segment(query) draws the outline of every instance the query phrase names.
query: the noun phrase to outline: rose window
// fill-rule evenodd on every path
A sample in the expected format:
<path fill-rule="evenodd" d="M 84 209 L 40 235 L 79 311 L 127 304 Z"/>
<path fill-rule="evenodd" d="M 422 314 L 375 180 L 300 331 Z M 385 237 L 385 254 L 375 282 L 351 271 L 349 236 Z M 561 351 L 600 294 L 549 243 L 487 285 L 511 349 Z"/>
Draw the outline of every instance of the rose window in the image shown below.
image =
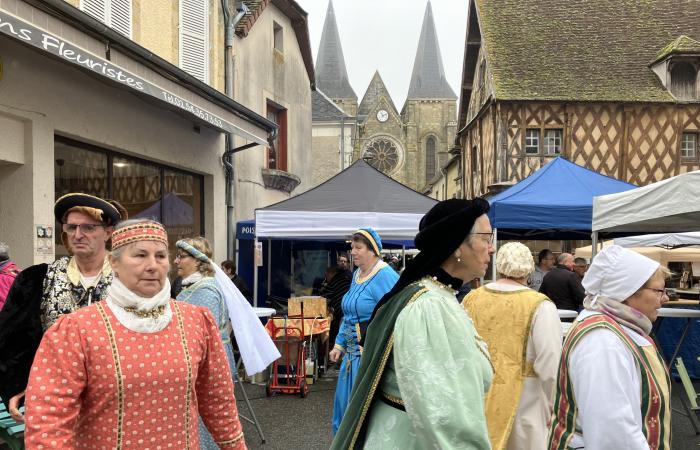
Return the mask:
<path fill-rule="evenodd" d="M 375 168 L 385 173 L 390 173 L 397 167 L 400 161 L 400 154 L 395 144 L 388 140 L 384 139 L 379 139 L 372 142 L 365 150 L 364 159 Z"/>

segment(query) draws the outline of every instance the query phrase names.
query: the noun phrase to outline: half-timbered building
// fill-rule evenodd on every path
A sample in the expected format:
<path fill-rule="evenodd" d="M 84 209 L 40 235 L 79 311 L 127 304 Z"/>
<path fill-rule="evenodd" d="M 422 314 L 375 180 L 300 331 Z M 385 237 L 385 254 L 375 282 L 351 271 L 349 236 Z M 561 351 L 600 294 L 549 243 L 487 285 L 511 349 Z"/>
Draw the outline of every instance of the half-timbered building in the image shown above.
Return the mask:
<path fill-rule="evenodd" d="M 700 169 L 700 9 L 696 0 L 622 0 L 614 2 L 597 0 L 573 0 L 566 2 L 551 0 L 470 0 L 457 135 L 461 156 L 456 185 L 457 195 L 468 197 L 488 194 L 526 177 L 556 156 L 560 156 L 604 174 L 639 185 L 643 185 L 688 171 Z"/>

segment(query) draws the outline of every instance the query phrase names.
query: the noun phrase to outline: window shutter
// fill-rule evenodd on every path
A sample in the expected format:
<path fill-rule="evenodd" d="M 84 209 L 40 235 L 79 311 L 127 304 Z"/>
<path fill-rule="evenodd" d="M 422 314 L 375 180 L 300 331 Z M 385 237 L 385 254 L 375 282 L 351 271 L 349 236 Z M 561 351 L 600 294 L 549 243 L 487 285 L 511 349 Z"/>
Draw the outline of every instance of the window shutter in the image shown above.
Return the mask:
<path fill-rule="evenodd" d="M 106 7 L 105 3 L 110 0 L 81 0 L 80 9 L 92 16 L 98 20 L 106 24 Z"/>
<path fill-rule="evenodd" d="M 132 37 L 131 29 L 132 5 L 132 0 L 81 0 L 80 9 L 113 29 L 129 38 Z"/>
<path fill-rule="evenodd" d="M 180 0 L 180 67 L 187 72 L 204 82 L 208 84 L 208 0 Z"/>
<path fill-rule="evenodd" d="M 117 31 L 130 39 L 132 35 L 131 24 L 132 12 L 132 0 L 111 0 L 109 11 L 109 25 Z"/>

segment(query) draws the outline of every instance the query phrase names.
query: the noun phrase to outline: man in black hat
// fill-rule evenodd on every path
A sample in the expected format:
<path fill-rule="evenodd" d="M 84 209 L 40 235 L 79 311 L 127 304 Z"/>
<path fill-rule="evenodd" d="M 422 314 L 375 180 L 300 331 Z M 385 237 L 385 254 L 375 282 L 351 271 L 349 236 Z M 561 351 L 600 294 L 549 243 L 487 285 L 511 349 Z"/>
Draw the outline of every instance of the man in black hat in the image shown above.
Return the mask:
<path fill-rule="evenodd" d="M 18 275 L 10 290 L 4 307 L 0 313 L 0 396 L 15 420 L 24 421 L 18 408 L 23 396 L 33 359 L 44 332 L 63 314 L 68 314 L 103 298 L 113 279 L 107 251 L 114 225 L 119 221 L 126 218 L 126 212 L 120 204 L 85 194 L 75 193 L 65 195 L 56 201 L 54 208 L 55 217 L 62 225 L 62 241 L 72 256 L 60 258 L 49 264 L 40 264 L 29 267 Z"/>

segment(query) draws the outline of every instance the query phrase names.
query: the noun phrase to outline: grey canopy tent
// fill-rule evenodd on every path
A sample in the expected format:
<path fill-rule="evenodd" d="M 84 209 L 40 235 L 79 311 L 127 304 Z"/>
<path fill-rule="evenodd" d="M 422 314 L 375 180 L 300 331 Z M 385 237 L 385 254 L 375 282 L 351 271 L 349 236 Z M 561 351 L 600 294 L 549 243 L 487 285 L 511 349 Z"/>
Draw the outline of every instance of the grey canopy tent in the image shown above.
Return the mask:
<path fill-rule="evenodd" d="M 417 192 L 394 180 L 360 159 L 344 170 L 319 186 L 295 197 L 255 211 L 256 237 L 267 239 L 271 238 L 298 239 L 345 239 L 360 227 L 373 227 L 385 240 L 412 240 L 417 232 L 420 219 L 437 201 Z"/>

